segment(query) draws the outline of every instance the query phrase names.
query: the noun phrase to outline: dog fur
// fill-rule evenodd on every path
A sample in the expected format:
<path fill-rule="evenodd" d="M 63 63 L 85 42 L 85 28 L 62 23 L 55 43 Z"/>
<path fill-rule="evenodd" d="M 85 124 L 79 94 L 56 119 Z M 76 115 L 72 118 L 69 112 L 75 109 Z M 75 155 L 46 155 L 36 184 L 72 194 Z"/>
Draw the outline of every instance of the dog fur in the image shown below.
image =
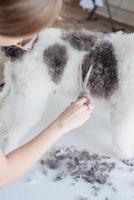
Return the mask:
<path fill-rule="evenodd" d="M 134 52 L 134 34 L 128 34 L 120 32 L 116 33 L 101 35 L 103 34 L 96 34 L 86 30 L 66 32 L 66 31 L 59 29 L 47 29 L 41 32 L 38 39 L 31 52 L 25 52 L 15 47 L 1 47 L 1 51 L 7 56 L 12 59 L 5 64 L 4 78 L 5 85 L 0 94 L 0 142 L 1 146 L 7 147 L 7 151 L 12 150 L 20 140 L 24 134 L 41 120 L 49 94 L 56 90 L 68 96 L 71 95 L 76 98 L 80 91 L 78 79 L 79 75 L 79 66 L 82 65 L 82 78 L 84 79 L 90 66 L 93 65 L 88 84 L 88 89 L 91 95 L 91 98 L 98 98 L 107 100 L 111 106 L 111 121 L 113 129 L 113 143 L 117 150 L 117 152 L 121 158 L 132 158 L 134 151 L 134 125 L 133 121 L 134 117 L 134 108 L 133 104 L 134 100 Z"/>

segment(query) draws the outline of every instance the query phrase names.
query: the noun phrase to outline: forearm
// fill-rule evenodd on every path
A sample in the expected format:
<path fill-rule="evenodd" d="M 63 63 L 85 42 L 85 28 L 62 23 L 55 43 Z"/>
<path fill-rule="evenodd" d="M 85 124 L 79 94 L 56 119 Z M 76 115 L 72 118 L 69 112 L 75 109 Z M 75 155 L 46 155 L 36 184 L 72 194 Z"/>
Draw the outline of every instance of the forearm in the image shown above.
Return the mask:
<path fill-rule="evenodd" d="M 32 140 L 26 144 L 15 150 L 6 156 L 6 158 L 0 151 L 0 188 L 1 188 L 11 183 L 17 179 L 21 176 L 35 164 L 41 157 L 64 133 L 68 132 L 77 128 L 83 124 L 89 119 L 91 111 L 91 109 L 89 106 L 89 102 L 87 105 L 87 98 L 84 97 L 80 99 L 73 103 L 63 112 L 61 114 L 56 120 L 56 121 L 49 125 L 48 127 Z"/>
<path fill-rule="evenodd" d="M 5 166 L 3 170 L 0 170 L 0 187 L 4 187 L 5 185 L 9 184 L 17 179 L 21 176 L 28 170 L 40 159 L 43 154 L 47 152 L 47 151 L 63 134 L 62 128 L 61 128 L 55 123 L 53 123 L 49 126 L 37 136 L 32 140 L 19 148 L 15 150 L 9 154 L 5 157 L 3 155 L 3 160 L 0 162 L 5 163 Z"/>

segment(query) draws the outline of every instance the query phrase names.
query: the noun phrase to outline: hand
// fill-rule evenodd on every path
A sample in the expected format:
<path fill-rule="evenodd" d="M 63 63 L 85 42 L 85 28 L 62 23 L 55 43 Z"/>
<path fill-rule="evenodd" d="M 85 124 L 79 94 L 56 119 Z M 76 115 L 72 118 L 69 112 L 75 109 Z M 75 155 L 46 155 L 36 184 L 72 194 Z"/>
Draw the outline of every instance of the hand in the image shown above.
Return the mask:
<path fill-rule="evenodd" d="M 89 99 L 85 97 L 81 97 L 83 98 L 79 99 L 72 103 L 71 104 L 56 120 L 56 122 L 62 129 L 63 133 L 65 133 L 79 127 L 85 123 L 90 117 L 93 107 L 90 103 Z"/>

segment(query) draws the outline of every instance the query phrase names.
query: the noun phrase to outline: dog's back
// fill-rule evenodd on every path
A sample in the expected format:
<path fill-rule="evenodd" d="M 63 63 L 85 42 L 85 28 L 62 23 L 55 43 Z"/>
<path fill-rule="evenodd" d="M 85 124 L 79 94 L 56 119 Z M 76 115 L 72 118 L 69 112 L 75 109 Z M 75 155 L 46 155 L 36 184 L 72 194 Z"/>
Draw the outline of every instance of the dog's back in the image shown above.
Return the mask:
<path fill-rule="evenodd" d="M 77 97 L 79 93 L 79 84 L 78 80 L 79 74 L 79 66 L 82 65 L 82 78 L 85 78 L 89 68 L 92 64 L 92 70 L 88 82 L 88 89 L 93 97 L 106 98 L 114 96 L 114 99 L 119 99 L 113 102 L 117 105 L 121 104 L 122 97 L 125 101 L 125 96 L 119 97 L 120 91 L 127 94 L 133 91 L 133 87 L 128 87 L 128 82 L 133 83 L 133 79 L 131 78 L 127 80 L 133 72 L 132 66 L 133 56 L 133 52 L 129 49 L 129 45 L 123 49 L 123 44 L 118 46 L 118 40 L 122 38 L 119 44 L 123 43 L 127 45 L 126 40 L 130 42 L 129 35 L 118 34 L 118 33 L 100 36 L 87 31 L 77 31 L 65 32 L 64 30 L 56 29 L 47 29 L 40 33 L 38 40 L 35 44 L 31 52 L 25 52 L 15 47 L 2 48 L 2 50 L 7 56 L 11 57 L 12 62 L 10 66 L 12 70 L 12 76 L 14 86 L 22 84 L 24 87 L 17 89 L 21 95 L 17 105 L 18 113 L 25 111 L 20 117 L 21 124 L 16 128 L 15 126 L 13 131 L 12 129 L 12 134 L 9 138 L 10 141 L 16 140 L 16 135 L 21 129 L 21 135 L 18 139 L 18 142 L 21 136 L 39 121 L 43 113 L 45 104 L 43 102 L 45 94 L 47 97 L 49 93 L 55 89 L 59 89 L 61 93 L 69 92 L 73 97 Z M 33 110 L 33 116 L 37 117 L 32 119 L 30 117 L 23 120 L 21 116 L 30 116 Z M 116 106 L 116 113 L 121 113 L 122 106 L 119 108 Z M 122 84 L 124 81 L 127 87 L 124 91 Z M 26 109 L 19 110 L 23 103 L 23 107 L 26 107 Z M 131 65 L 129 62 L 128 58 L 131 54 Z M 16 91 L 14 99 L 19 95 Z M 28 126 L 25 126 L 27 120 L 29 122 Z M 127 72 L 127 79 L 125 76 L 125 72 Z M 24 99 L 23 94 L 27 94 Z M 40 96 L 40 100 L 36 97 Z M 12 101 L 12 104 L 17 103 Z M 27 79 L 28 84 L 25 83 Z M 130 98 L 128 96 L 128 103 Z M 127 39 L 122 39 L 126 37 Z"/>

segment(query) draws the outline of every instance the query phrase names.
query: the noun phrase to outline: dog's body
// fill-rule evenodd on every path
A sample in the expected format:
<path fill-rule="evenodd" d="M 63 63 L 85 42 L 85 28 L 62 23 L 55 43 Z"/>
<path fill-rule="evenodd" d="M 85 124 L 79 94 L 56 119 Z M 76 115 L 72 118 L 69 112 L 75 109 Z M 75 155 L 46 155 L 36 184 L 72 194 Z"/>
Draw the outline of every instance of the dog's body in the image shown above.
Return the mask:
<path fill-rule="evenodd" d="M 15 61 L 6 63 L 5 74 L 5 85 L 0 95 L 0 133 L 1 145 L 4 146 L 6 142 L 9 150 L 13 149 L 25 133 L 40 121 L 43 115 L 49 94 L 56 90 L 72 97 L 77 97 L 80 91 L 79 88 L 79 67 L 81 63 L 83 73 L 82 75 L 84 80 L 90 66 L 92 65 L 92 69 L 88 84 L 88 88 L 92 98 L 105 98 L 111 104 L 112 114 L 111 120 L 113 127 L 113 133 L 114 145 L 116 146 L 121 157 L 130 158 L 133 156 L 134 148 L 134 104 L 134 77 L 134 34 L 124 34 L 120 32 L 114 34 L 102 35 L 92 34 L 91 32 L 85 31 L 72 32 L 68 33 L 58 29 L 48 29 L 40 33 L 39 38 L 31 52 L 25 53 L 22 57 L 19 53 L 13 54 Z M 21 58 L 17 59 L 14 57 L 19 55 Z M 11 54 L 7 50 L 5 54 Z"/>

